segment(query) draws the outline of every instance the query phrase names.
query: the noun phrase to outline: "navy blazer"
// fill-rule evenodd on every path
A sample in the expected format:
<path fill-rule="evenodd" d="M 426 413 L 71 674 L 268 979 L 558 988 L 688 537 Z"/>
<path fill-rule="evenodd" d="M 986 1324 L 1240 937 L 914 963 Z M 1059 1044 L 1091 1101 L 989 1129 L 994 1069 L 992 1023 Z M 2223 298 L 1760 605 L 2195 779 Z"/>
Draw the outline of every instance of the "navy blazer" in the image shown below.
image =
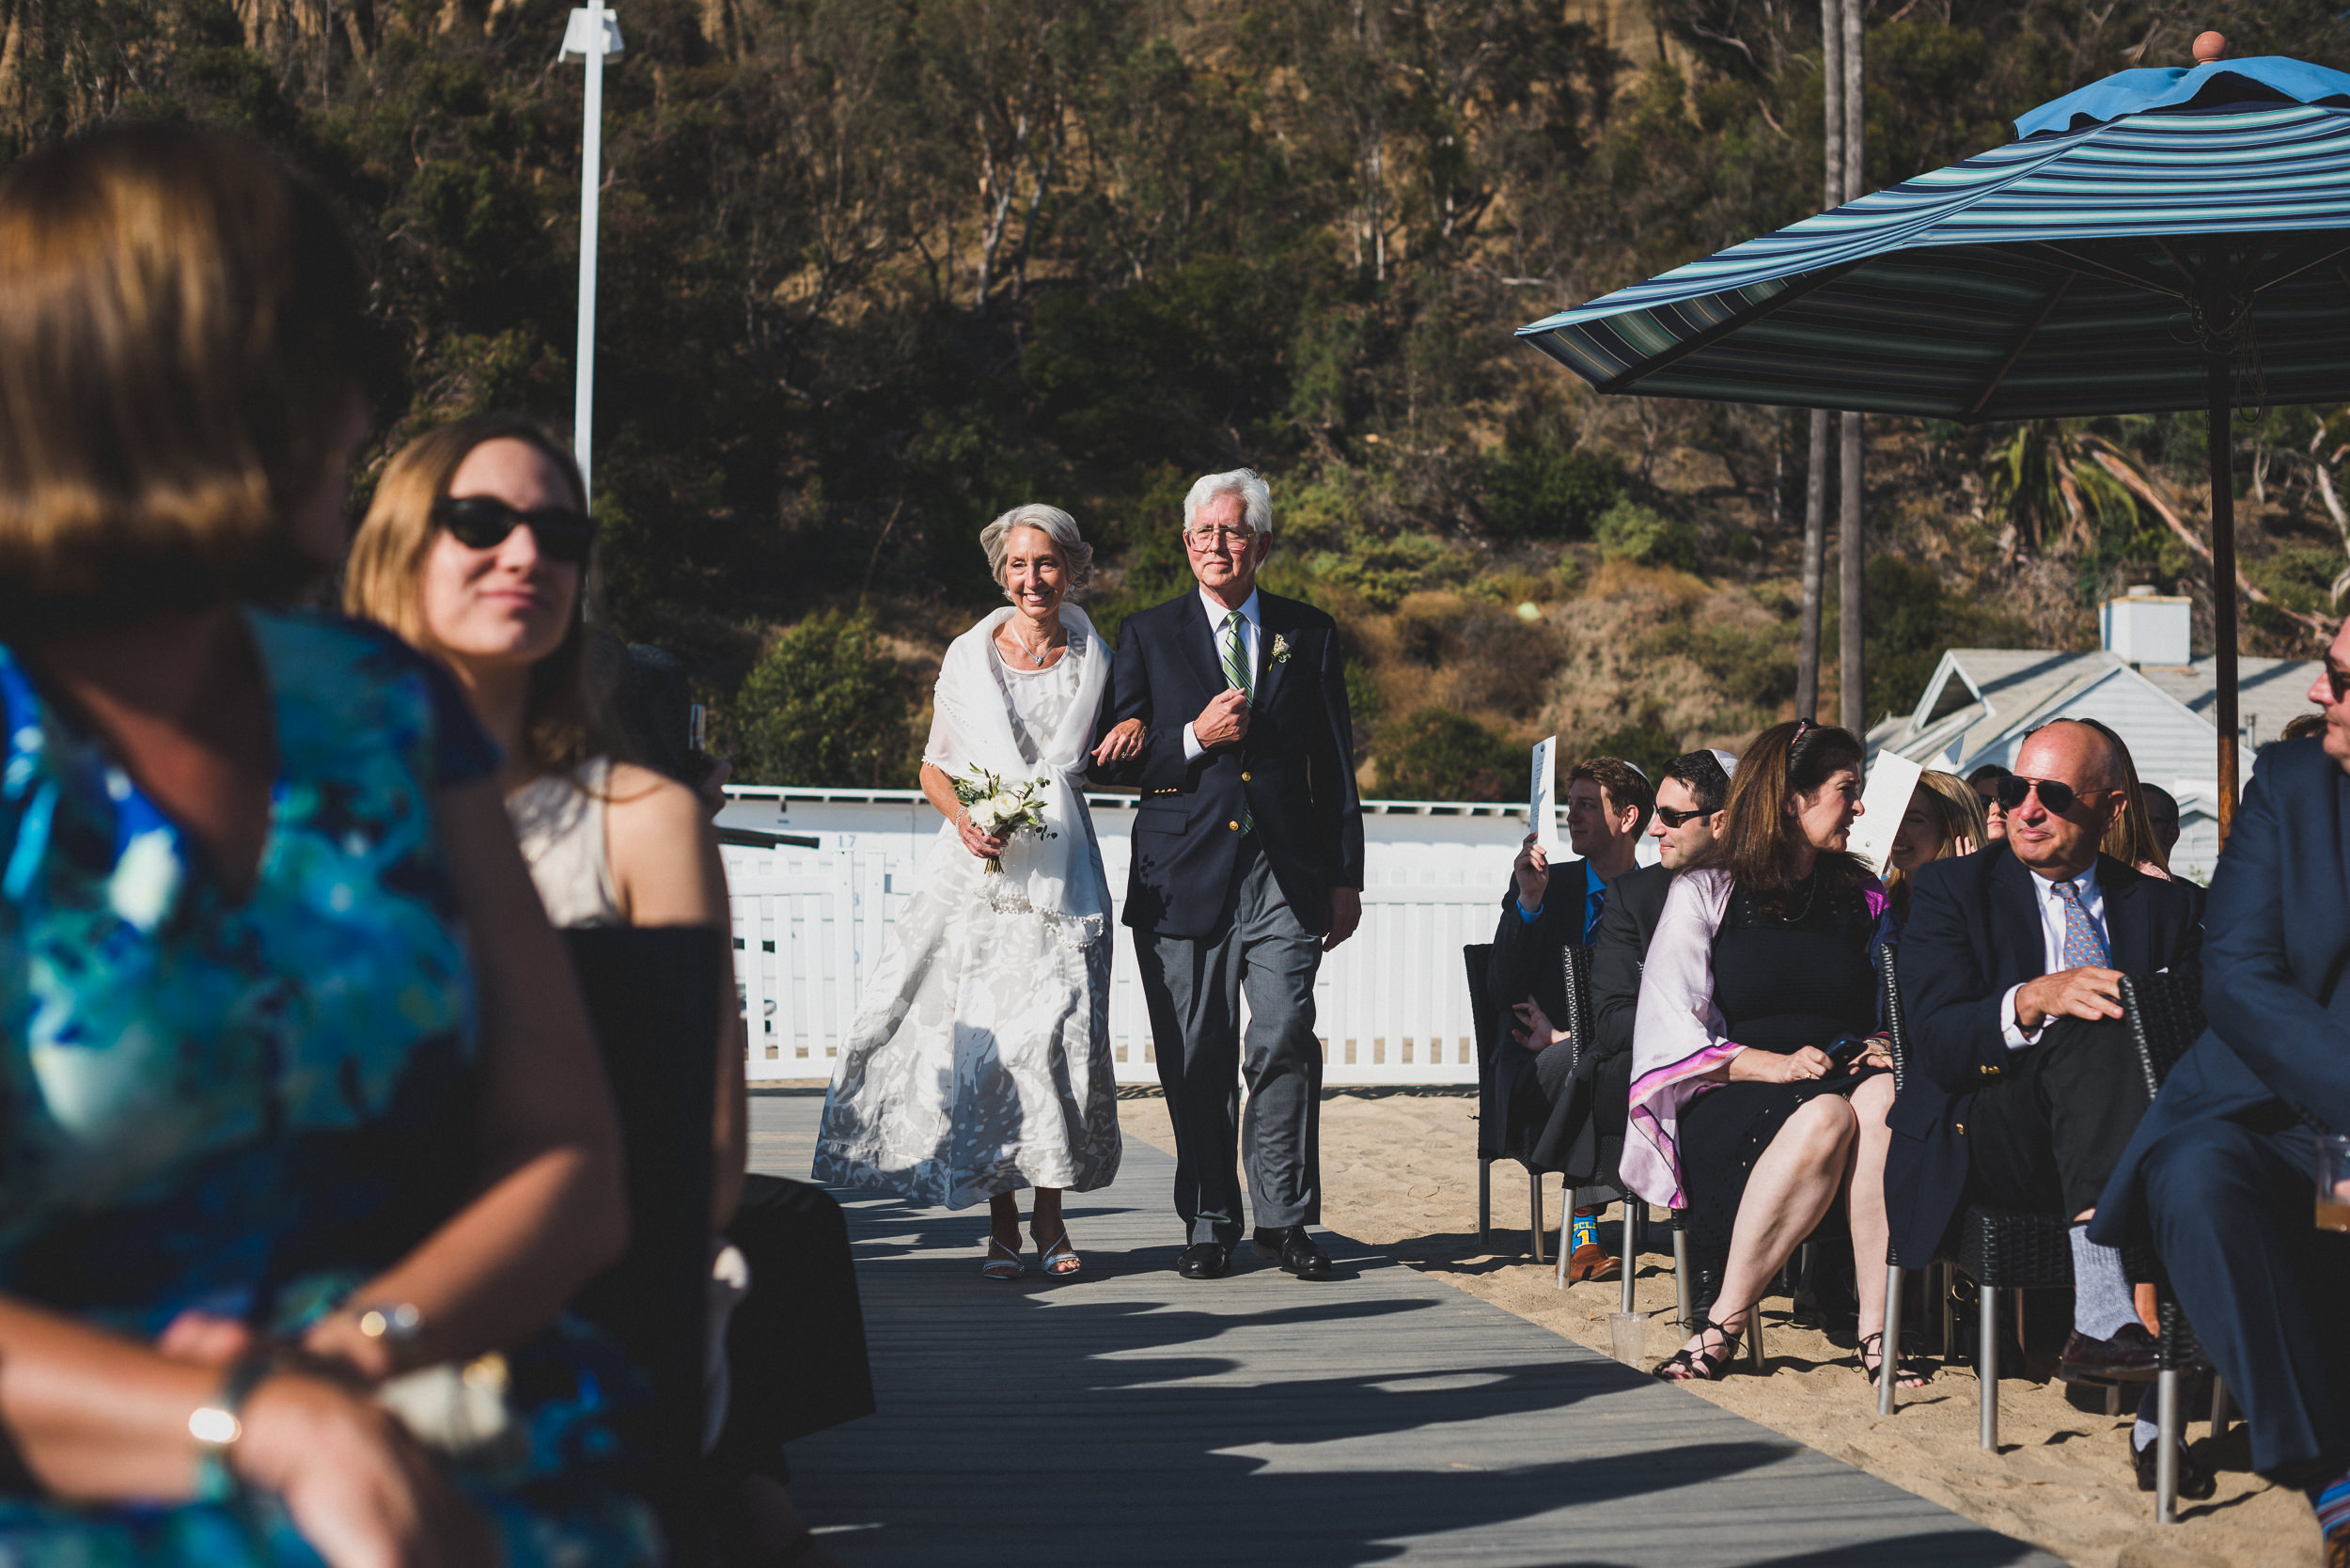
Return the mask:
<path fill-rule="evenodd" d="M 2350 1132 L 2350 987 L 2342 982 L 2350 963 L 2350 778 L 2315 736 L 2264 746 L 2212 881 L 2203 956 L 2203 1001 L 2210 1027 L 2174 1066 L 2101 1198 L 2092 1238 L 2119 1247 L 2129 1234 L 2138 1210 L 2143 1157 L 2156 1140 L 2188 1122 L 2281 1110 L 2324 1132 Z"/>
<path fill-rule="evenodd" d="M 1183 731 L 1227 685 L 1200 595 L 1194 588 L 1124 620 L 1095 740 L 1130 716 L 1142 719 L 1149 730 L 1140 757 L 1089 772 L 1097 783 L 1139 787 L 1124 923 L 1138 931 L 1180 938 L 1205 937 L 1220 919 L 1239 852 L 1241 818 L 1246 813 L 1288 906 L 1310 932 L 1326 930 L 1330 887 L 1363 886 L 1364 840 L 1342 660 L 1334 620 L 1313 606 L 1259 589 L 1260 638 L 1248 731 L 1243 742 L 1185 760 Z"/>
<path fill-rule="evenodd" d="M 1969 1166 L 1963 1129 L 1974 1091 L 2002 1075 L 2012 1058 L 1998 1017 L 2000 1000 L 2011 987 L 2046 973 L 2043 925 L 2031 872 L 2001 842 L 1982 852 L 1929 864 L 1916 877 L 1896 962 L 1910 1039 L 1906 1079 L 1887 1119 L 1892 1133 L 1885 1191 L 1894 1250 L 1907 1267 L 1929 1262 L 1959 1205 Z M 2152 877 L 2102 854 L 2096 864 L 2112 968 L 2148 975 L 2199 961 L 2202 892 L 2192 884 Z"/>
<path fill-rule="evenodd" d="M 1596 1052 L 1603 1058 L 1631 1052 L 1645 954 L 1658 924 L 1674 872 L 1661 864 L 1631 870 L 1611 887 L 1592 945 L 1592 999 Z"/>

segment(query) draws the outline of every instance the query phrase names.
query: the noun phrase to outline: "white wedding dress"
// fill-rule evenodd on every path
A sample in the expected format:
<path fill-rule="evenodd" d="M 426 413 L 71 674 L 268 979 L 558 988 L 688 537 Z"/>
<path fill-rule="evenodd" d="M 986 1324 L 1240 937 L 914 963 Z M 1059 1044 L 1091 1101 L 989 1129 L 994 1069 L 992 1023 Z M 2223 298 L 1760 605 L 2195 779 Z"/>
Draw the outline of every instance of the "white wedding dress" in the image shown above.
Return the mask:
<path fill-rule="evenodd" d="M 1106 884 L 1082 792 L 1083 740 L 1073 770 L 1063 768 L 1058 822 L 1069 842 L 1044 846 L 1070 885 L 1049 884 L 1062 914 L 1044 914 L 1026 897 L 1027 841 L 1017 839 L 1003 859 L 1008 874 L 989 877 L 948 823 L 927 851 L 915 891 L 900 913 L 834 1071 L 817 1147 L 813 1176 L 830 1185 L 895 1191 L 916 1202 L 960 1208 L 1032 1185 L 1090 1191 L 1115 1177 L 1121 1150 L 1106 1018 L 1111 944 Z M 1057 664 L 1040 672 L 1010 669 L 993 649 L 992 631 L 1010 611 L 998 611 L 964 636 L 987 638 L 983 658 L 973 649 L 962 668 L 985 689 L 954 701 L 946 673 L 924 760 L 955 776 L 990 753 L 977 731 L 995 716 L 971 713 L 972 703 L 993 696 L 1010 721 L 1010 742 L 1035 776 L 1051 771 L 1041 760 L 1058 736 L 1087 735 L 1095 715 L 1072 712 L 1083 693 L 1103 691 L 1109 651 L 1079 612 L 1064 607 L 1070 648 Z"/>

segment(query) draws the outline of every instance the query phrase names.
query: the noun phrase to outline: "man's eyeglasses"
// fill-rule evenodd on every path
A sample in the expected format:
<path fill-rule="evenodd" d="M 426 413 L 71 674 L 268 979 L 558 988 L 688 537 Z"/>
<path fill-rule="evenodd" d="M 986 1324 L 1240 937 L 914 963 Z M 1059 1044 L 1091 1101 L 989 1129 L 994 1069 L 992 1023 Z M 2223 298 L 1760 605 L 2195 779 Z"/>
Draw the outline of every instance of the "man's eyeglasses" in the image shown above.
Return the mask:
<path fill-rule="evenodd" d="M 2339 666 L 2329 657 L 2325 662 L 2326 675 L 2334 702 L 2339 704 L 2350 698 L 2350 669 L 2345 669 Z"/>
<path fill-rule="evenodd" d="M 1257 536 L 1257 531 L 1247 526 L 1232 527 L 1219 527 L 1210 528 L 1204 527 L 1185 529 L 1183 536 L 1193 548 L 1203 550 L 1214 548 L 1220 543 L 1228 543 L 1234 549 L 1246 549 Z"/>
<path fill-rule="evenodd" d="M 2079 791 L 2061 781 L 2012 776 L 1996 781 L 1994 797 L 2004 811 L 2013 812 L 2020 809 L 2036 790 L 2043 807 L 2057 817 L 2068 814 L 2076 805 L 2084 803 L 2088 797 L 2119 793 L 2119 790 Z"/>
<path fill-rule="evenodd" d="M 1678 809 L 1658 806 L 1653 808 L 1654 816 L 1668 828 L 1677 829 L 1691 821 L 1709 814 L 1700 808 Z"/>
<path fill-rule="evenodd" d="M 539 549 L 552 559 L 575 566 L 587 563 L 597 529 L 592 519 L 571 509 L 556 507 L 521 510 L 494 496 L 475 495 L 461 497 L 443 497 L 434 503 L 431 513 L 434 523 L 469 549 L 483 550 L 496 548 L 519 525 L 529 525 Z"/>

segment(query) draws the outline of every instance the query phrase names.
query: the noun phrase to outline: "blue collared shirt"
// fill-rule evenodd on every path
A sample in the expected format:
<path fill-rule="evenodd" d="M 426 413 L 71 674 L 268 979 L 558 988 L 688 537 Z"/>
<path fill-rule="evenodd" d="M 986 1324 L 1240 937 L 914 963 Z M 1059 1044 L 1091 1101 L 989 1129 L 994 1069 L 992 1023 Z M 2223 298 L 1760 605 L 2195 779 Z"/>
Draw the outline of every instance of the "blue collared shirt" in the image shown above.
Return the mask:
<path fill-rule="evenodd" d="M 1583 944 L 1590 946 L 1604 910 L 1606 894 L 1606 885 L 1588 859 L 1583 862 L 1586 888 L 1586 911 L 1583 932 Z M 1519 900 L 1516 906 L 1523 921 L 1530 924 L 1539 918 L 1542 913 L 1542 905 L 1529 913 Z"/>

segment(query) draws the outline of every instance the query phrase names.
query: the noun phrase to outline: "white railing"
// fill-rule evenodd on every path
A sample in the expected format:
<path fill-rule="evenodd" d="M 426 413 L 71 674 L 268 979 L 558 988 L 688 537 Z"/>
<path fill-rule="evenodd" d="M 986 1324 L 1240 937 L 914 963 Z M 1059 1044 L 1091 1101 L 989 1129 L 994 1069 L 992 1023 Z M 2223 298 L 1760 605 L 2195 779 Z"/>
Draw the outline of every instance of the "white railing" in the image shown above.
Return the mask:
<path fill-rule="evenodd" d="M 733 791 L 721 824 L 813 837 L 820 848 L 728 848 L 739 983 L 752 1028 L 746 1076 L 755 1083 L 827 1078 L 938 820 L 913 792 L 805 791 L 750 787 Z M 1465 945 L 1490 940 L 1524 821 L 1522 808 L 1438 803 L 1377 803 L 1366 806 L 1367 883 L 1363 923 L 1355 937 L 1324 958 L 1314 994 L 1328 1085 L 1469 1084 L 1476 1076 L 1473 1029 L 1461 953 Z M 1129 931 L 1117 928 L 1108 1016 L 1120 1082 L 1156 1083 L 1157 1070 Z M 1113 899 L 1121 902 L 1127 880 L 1131 797 L 1097 797 L 1094 821 Z"/>

